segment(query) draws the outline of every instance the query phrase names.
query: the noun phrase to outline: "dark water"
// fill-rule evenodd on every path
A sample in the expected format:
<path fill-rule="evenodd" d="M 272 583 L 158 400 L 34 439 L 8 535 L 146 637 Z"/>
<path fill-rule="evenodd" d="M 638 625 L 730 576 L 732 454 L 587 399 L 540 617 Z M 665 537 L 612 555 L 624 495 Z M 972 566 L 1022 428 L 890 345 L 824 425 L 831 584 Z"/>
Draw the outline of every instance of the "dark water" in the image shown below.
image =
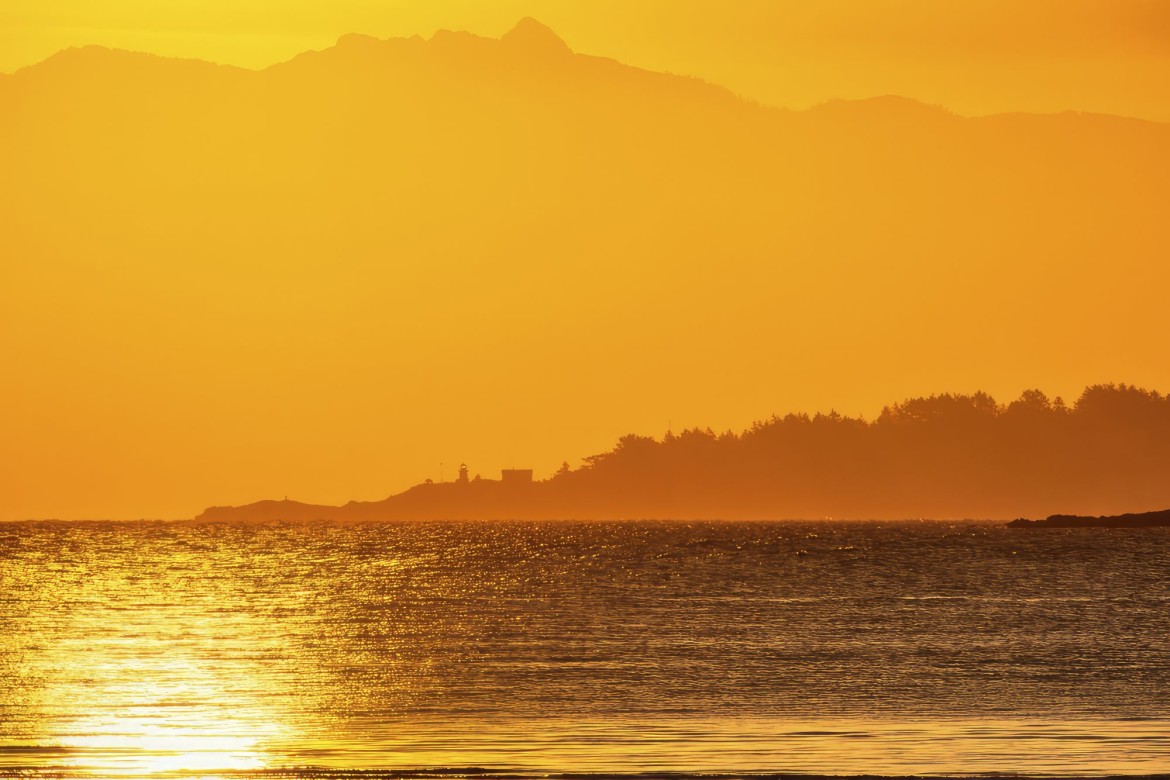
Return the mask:
<path fill-rule="evenodd" d="M 520 772 L 1004 772 L 1097 774 L 1170 772 L 1170 534 L 1166 529 L 1013 531 L 993 524 L 557 523 L 236 526 L 150 523 L 29 523 L 0 525 L 0 774 L 215 777 L 297 767 L 327 770 L 485 767 Z"/>

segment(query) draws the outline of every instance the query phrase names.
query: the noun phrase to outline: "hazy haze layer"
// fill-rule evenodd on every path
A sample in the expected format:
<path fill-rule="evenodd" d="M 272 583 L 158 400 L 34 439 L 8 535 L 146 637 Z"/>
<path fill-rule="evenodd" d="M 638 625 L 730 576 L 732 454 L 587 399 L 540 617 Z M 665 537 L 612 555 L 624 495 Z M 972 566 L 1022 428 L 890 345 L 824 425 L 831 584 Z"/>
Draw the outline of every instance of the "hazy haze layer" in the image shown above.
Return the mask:
<path fill-rule="evenodd" d="M 0 352 L 6 371 L 0 415 L 0 518 L 190 516 L 205 506 L 284 496 L 325 503 L 378 498 L 467 461 L 474 472 L 533 465 L 542 476 L 569 459 L 608 449 L 617 435 L 696 425 L 739 429 L 774 412 L 821 409 L 873 415 L 888 401 L 936 392 L 985 390 L 1009 400 L 1028 386 L 1068 395 L 1093 382 L 1126 381 L 1161 390 L 1170 387 L 1163 297 L 1167 279 L 1170 125 L 1079 114 L 968 119 L 897 97 L 830 105 L 803 113 L 761 108 L 715 86 L 573 54 L 549 29 L 528 21 L 500 40 L 459 33 L 386 41 L 358 36 L 260 72 L 91 48 L 68 51 L 0 81 L 1 208 L 9 227 L 0 240 Z"/>

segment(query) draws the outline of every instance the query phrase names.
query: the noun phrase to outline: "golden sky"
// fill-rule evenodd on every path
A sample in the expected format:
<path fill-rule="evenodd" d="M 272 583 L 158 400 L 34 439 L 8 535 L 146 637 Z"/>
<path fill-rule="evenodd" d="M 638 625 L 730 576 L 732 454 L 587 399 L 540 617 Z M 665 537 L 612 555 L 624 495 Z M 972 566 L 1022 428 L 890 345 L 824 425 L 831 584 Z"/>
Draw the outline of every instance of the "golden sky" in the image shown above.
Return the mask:
<path fill-rule="evenodd" d="M 97 44 L 260 68 L 302 51 L 329 46 L 342 34 L 356 32 L 382 37 L 428 35 L 443 27 L 497 37 L 523 16 L 534 16 L 555 29 L 575 50 L 612 57 L 633 65 L 703 77 L 753 99 L 775 105 L 801 107 L 831 99 L 899 93 L 970 115 L 1004 111 L 1095 111 L 1170 121 L 1170 5 L 1163 0 L 731 0 L 332 0 L 8 0 L 0 5 L 0 72 L 10 72 L 68 46 Z"/>
<path fill-rule="evenodd" d="M 967 119 L 909 101 L 878 100 L 791 114 L 746 104 L 719 89 L 568 54 L 533 26 L 498 42 L 523 14 L 539 16 L 576 49 L 657 70 L 699 75 L 765 102 L 801 106 L 836 96 L 909 95 L 966 113 L 1077 108 L 1170 119 L 1165 38 L 1170 4 L 1129 0 L 1106 2 L 638 2 L 191 2 L 10 0 L 0 6 L 0 69 L 14 70 L 66 46 L 92 43 L 260 67 L 360 30 L 382 38 L 452 28 L 483 33 L 386 44 L 358 37 L 261 75 L 94 50 L 76 51 L 0 79 L 0 211 L 7 220 L 0 247 L 0 517 L 191 517 L 206 506 L 285 497 L 323 503 L 378 499 L 468 462 L 473 474 L 533 466 L 539 476 L 612 446 L 618 436 L 694 426 L 741 429 L 776 412 L 827 410 L 870 416 L 909 396 L 985 390 L 1007 402 L 1030 386 L 1072 399 L 1089 383 L 1121 381 L 1170 390 L 1163 296 L 1167 283 L 1170 126 L 1080 115 Z"/>

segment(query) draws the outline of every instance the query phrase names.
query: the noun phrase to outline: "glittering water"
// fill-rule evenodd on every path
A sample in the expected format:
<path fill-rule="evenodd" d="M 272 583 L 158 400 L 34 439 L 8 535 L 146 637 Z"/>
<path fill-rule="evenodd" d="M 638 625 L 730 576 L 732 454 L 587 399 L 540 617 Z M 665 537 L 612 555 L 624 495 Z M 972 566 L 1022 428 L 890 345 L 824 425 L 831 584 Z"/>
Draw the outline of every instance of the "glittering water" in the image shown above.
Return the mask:
<path fill-rule="evenodd" d="M 1008 772 L 1089 774 L 1170 772 L 1170 534 L 1166 529 L 1013 531 L 993 524 L 669 523 L 468 523 L 208 525 L 145 523 L 0 523 L 0 775 L 234 777 L 282 770 L 282 776 L 320 776 L 331 771 L 485 767 L 495 772 L 770 772 L 881 773 Z"/>

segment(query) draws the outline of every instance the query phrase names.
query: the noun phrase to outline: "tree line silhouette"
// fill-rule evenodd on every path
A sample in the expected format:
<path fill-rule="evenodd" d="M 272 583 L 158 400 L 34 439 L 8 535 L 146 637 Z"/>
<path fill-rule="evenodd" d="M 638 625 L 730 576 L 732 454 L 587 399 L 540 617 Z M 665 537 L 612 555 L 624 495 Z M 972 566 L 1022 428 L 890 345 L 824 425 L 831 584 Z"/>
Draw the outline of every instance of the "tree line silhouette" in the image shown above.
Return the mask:
<path fill-rule="evenodd" d="M 582 468 L 557 472 L 545 485 L 568 506 L 587 508 L 589 514 L 674 517 L 1010 517 L 1068 511 L 1101 513 L 1170 506 L 1170 396 L 1124 384 L 1090 385 L 1071 406 L 1038 390 L 1025 391 L 1017 400 L 1002 405 L 986 393 L 938 395 L 912 399 L 887 407 L 873 421 L 829 413 L 774 416 L 739 434 L 693 429 L 656 439 L 633 435 L 623 436 L 613 450 L 586 458 Z"/>

